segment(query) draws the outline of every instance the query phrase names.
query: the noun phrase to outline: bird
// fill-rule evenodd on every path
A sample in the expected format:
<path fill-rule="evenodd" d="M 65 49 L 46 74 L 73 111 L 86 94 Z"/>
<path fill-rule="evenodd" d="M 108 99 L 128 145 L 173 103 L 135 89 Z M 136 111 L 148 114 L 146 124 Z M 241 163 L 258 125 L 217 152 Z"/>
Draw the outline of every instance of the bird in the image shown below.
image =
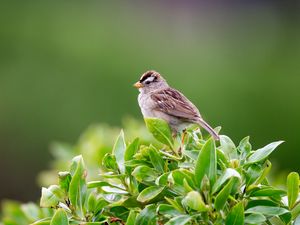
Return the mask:
<path fill-rule="evenodd" d="M 197 124 L 205 129 L 215 140 L 219 140 L 219 136 L 217 132 L 203 119 L 197 107 L 186 97 L 182 93 L 175 89 L 169 86 L 167 82 L 162 75 L 154 70 L 149 70 L 142 74 L 141 78 L 133 86 L 139 89 L 138 102 L 140 108 L 144 118 L 148 118 L 149 117 L 162 119 L 166 121 L 169 125 L 172 131 L 174 137 L 180 132 L 185 130 L 189 125 L 193 124 Z"/>

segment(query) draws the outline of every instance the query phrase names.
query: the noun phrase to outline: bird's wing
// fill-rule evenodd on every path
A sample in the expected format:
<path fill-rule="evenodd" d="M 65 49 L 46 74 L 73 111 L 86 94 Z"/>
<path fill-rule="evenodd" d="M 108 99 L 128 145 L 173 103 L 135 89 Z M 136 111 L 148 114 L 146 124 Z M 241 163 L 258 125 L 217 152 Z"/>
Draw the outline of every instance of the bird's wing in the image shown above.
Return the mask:
<path fill-rule="evenodd" d="M 151 94 L 151 98 L 154 100 L 155 104 L 155 110 L 158 110 L 170 115 L 171 116 L 177 117 L 190 122 L 194 122 L 198 121 L 201 117 L 199 112 L 197 108 L 182 94 L 178 91 L 174 89 L 170 88 L 169 88 L 161 90 L 157 91 L 156 91 Z"/>

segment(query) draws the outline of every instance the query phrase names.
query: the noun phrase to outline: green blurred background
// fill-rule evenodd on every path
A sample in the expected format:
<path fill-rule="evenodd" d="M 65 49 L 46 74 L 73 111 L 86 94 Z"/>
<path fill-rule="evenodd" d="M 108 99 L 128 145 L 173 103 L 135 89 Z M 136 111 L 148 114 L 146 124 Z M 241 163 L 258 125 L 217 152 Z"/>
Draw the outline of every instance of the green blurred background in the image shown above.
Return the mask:
<path fill-rule="evenodd" d="M 37 199 L 40 191 L 36 184 L 36 177 L 39 171 L 47 168 L 51 159 L 48 148 L 52 140 L 75 143 L 79 135 L 88 125 L 98 122 L 103 122 L 120 127 L 122 119 L 127 115 L 142 119 L 136 100 L 138 92 L 131 86 L 145 70 L 154 69 L 162 73 L 172 86 L 180 90 L 198 106 L 205 119 L 213 126 L 222 125 L 222 132 L 237 142 L 246 135 L 250 135 L 255 149 L 275 140 L 282 139 L 287 142 L 273 155 L 273 161 L 281 171 L 299 170 L 299 162 L 300 90 L 300 34 L 299 5 L 298 1 L 280 2 L 266 1 L 210 3 L 199 1 L 54 1 L 2 1 L 0 8 L 0 164 L 0 199 L 11 198 L 24 201 Z"/>

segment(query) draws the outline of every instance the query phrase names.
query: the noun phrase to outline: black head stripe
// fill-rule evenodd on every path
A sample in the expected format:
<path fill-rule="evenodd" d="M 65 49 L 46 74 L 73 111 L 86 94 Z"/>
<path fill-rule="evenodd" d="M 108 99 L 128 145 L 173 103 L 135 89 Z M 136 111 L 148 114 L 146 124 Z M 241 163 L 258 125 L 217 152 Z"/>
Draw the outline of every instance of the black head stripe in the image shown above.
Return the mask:
<path fill-rule="evenodd" d="M 140 81 L 141 83 L 148 79 L 150 77 L 154 77 L 153 81 L 156 81 L 157 79 L 157 77 L 156 72 L 152 71 L 147 71 L 149 72 L 144 73 L 142 77 L 141 76 Z"/>

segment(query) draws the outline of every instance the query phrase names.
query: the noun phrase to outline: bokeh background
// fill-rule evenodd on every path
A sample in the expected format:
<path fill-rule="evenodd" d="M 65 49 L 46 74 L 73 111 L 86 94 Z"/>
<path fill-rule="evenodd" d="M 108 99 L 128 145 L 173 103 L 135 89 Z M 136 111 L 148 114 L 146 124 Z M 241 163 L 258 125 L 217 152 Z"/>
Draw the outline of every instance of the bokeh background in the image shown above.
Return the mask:
<path fill-rule="evenodd" d="M 142 120 L 136 99 L 138 92 L 131 86 L 145 70 L 154 69 L 162 73 L 171 85 L 185 93 L 200 109 L 205 119 L 213 126 L 222 125 L 222 133 L 231 137 L 236 143 L 245 136 L 250 135 L 255 149 L 272 141 L 282 139 L 286 141 L 272 157 L 278 171 L 299 171 L 300 83 L 300 38 L 299 1 L 255 1 L 239 3 L 234 1 L 218 2 L 190 1 L 2 1 L 0 8 L 0 178 L 0 199 L 11 198 L 24 201 L 37 199 L 40 193 L 36 180 L 37 172 L 48 168 L 51 157 L 48 149 L 50 143 L 55 140 L 74 143 L 80 134 L 88 125 L 99 122 L 104 122 L 114 126 L 121 126 L 122 119 L 128 115 Z"/>

